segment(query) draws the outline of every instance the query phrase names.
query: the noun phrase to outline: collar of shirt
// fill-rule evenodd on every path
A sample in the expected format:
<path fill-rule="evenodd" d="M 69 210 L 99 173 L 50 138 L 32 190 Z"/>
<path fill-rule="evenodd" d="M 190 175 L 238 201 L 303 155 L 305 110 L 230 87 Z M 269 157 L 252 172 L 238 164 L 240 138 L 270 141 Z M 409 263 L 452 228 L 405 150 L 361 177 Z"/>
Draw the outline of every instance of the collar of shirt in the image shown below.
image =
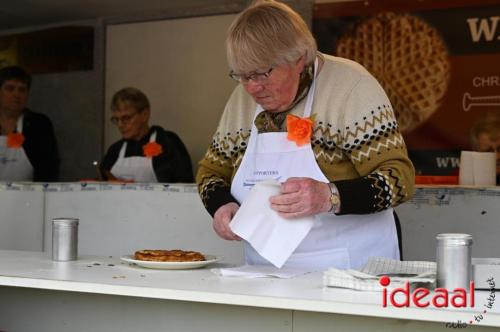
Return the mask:
<path fill-rule="evenodd" d="M 304 70 L 301 75 L 299 84 L 298 91 L 295 98 L 288 109 L 284 111 L 278 113 L 265 111 L 259 113 L 254 122 L 255 125 L 259 133 L 272 132 L 281 132 L 286 131 L 286 126 L 285 121 L 286 117 L 295 106 L 307 96 L 313 80 L 314 70 L 314 66 L 309 64 Z"/>

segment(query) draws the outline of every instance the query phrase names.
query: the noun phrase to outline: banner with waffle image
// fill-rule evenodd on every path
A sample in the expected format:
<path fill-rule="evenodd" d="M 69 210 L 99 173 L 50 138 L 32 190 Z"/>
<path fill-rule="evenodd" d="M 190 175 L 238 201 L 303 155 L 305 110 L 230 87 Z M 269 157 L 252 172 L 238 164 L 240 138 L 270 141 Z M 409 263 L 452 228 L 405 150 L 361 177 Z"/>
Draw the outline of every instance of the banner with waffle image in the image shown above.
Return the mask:
<path fill-rule="evenodd" d="M 418 175 L 441 176 L 457 176 L 460 163 L 460 151 L 478 149 L 471 136 L 472 128 L 477 123 L 486 119 L 500 123 L 500 1 L 450 1 L 446 0 L 429 2 L 414 0 L 400 1 L 394 0 L 380 1 L 352 1 L 315 4 L 312 28 L 321 52 L 351 59 L 361 64 L 376 77 L 388 95 Z M 498 144 L 496 151 L 500 152 L 500 134 L 494 134 Z"/>

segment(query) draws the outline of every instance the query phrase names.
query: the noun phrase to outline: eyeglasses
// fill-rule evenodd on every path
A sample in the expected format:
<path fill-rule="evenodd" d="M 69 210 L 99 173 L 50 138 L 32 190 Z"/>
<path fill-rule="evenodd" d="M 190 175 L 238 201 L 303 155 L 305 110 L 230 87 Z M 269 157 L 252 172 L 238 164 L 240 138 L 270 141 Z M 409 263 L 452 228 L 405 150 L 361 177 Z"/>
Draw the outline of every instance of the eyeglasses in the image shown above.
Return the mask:
<path fill-rule="evenodd" d="M 241 83 L 245 84 L 249 82 L 250 80 L 256 83 L 265 83 L 268 79 L 273 71 L 274 67 L 270 67 L 267 71 L 263 72 L 255 72 L 251 74 L 247 75 L 242 74 L 238 74 L 233 71 L 230 72 L 229 75 L 231 78 Z"/>
<path fill-rule="evenodd" d="M 118 125 L 120 122 L 124 124 L 127 124 L 131 122 L 132 120 L 139 112 L 135 112 L 135 113 L 128 115 L 124 115 L 120 117 L 112 116 L 110 119 L 110 120 L 114 125 Z"/>

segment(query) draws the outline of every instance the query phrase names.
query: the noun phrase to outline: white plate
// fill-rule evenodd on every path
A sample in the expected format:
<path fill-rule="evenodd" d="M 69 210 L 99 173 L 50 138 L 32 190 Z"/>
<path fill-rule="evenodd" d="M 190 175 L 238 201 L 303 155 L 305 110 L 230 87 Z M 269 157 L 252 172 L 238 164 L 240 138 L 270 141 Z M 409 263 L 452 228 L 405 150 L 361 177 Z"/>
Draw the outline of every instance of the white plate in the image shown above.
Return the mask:
<path fill-rule="evenodd" d="M 138 260 L 134 259 L 132 255 L 127 255 L 120 258 L 122 261 L 143 267 L 153 269 L 167 269 L 171 270 L 188 269 L 193 269 L 203 267 L 216 262 L 220 259 L 215 256 L 211 255 L 205 255 L 206 260 L 202 261 L 182 262 L 166 262 L 148 261 Z"/>

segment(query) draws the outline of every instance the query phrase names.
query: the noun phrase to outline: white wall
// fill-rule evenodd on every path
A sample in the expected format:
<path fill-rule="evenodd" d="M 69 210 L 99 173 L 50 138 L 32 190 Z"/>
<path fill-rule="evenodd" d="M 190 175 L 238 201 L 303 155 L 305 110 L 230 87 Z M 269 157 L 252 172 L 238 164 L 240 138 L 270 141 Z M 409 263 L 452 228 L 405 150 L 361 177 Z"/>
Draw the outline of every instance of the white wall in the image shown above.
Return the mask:
<path fill-rule="evenodd" d="M 175 249 L 194 250 L 219 257 L 225 262 L 238 264 L 243 262 L 243 250 L 241 242 L 221 240 L 212 229 L 212 218 L 203 207 L 195 185 L 170 185 L 166 184 L 146 185 L 134 185 L 78 183 L 28 184 L 16 184 L 0 183 L 0 250 L 13 250 L 44 251 L 50 254 L 52 250 L 52 219 L 63 217 L 80 218 L 78 251 L 80 255 L 117 256 L 133 254 L 136 250 L 147 249 Z"/>
<path fill-rule="evenodd" d="M 493 187 L 489 189 L 448 187 L 444 188 L 418 188 L 412 200 L 395 208 L 401 220 L 403 235 L 403 252 L 405 260 L 429 260 L 434 261 L 436 256 L 436 235 L 440 233 L 465 233 L 473 235 L 472 257 L 500 257 L 500 187 Z"/>
<path fill-rule="evenodd" d="M 130 24 L 108 25 L 106 35 L 106 63 L 105 104 L 106 120 L 111 116 L 109 106 L 113 93 L 126 86 L 134 86 L 142 90 L 149 97 L 152 107 L 152 117 L 151 124 L 156 124 L 175 132 L 179 135 L 189 150 L 195 170 L 198 161 L 203 157 L 214 133 L 226 102 L 235 84 L 228 76 L 224 44 L 227 29 L 236 15 L 219 15 L 181 19 L 176 19 Z M 108 120 L 105 125 L 105 149 L 120 137 L 116 128 Z"/>
<path fill-rule="evenodd" d="M 41 185 L 27 185 L 5 184 L 0 184 L 0 249 L 18 250 L 43 251 L 43 232 L 44 194 L 41 189 Z"/>
<path fill-rule="evenodd" d="M 170 186 L 159 185 L 151 186 L 89 185 L 84 188 L 77 184 L 69 187 L 65 190 L 46 192 L 45 231 L 45 244 L 44 251 L 51 253 L 52 234 L 51 219 L 59 217 L 75 217 L 80 219 L 79 230 L 79 252 L 83 254 L 120 256 L 130 254 L 142 249 L 173 249 L 194 250 L 220 257 L 229 262 L 242 262 L 242 244 L 221 240 L 212 229 L 212 219 L 203 206 L 194 185 Z"/>
<path fill-rule="evenodd" d="M 133 185 L 87 184 L 82 183 L 40 185 L 24 184 L 0 184 L 0 249 L 20 250 L 51 251 L 51 219 L 55 217 L 80 217 L 79 250 L 80 254 L 105 255 L 124 255 L 140 249 L 155 248 L 196 250 L 223 257 L 228 262 L 242 262 L 242 243 L 224 241 L 217 237 L 212 229 L 211 218 L 203 207 L 194 185 Z M 412 200 L 398 207 L 397 211 L 402 223 L 404 260 L 435 260 L 436 234 L 441 233 L 465 232 L 472 235 L 474 242 L 472 249 L 473 257 L 500 257 L 499 227 L 500 215 L 500 187 L 486 188 L 419 188 Z"/>

